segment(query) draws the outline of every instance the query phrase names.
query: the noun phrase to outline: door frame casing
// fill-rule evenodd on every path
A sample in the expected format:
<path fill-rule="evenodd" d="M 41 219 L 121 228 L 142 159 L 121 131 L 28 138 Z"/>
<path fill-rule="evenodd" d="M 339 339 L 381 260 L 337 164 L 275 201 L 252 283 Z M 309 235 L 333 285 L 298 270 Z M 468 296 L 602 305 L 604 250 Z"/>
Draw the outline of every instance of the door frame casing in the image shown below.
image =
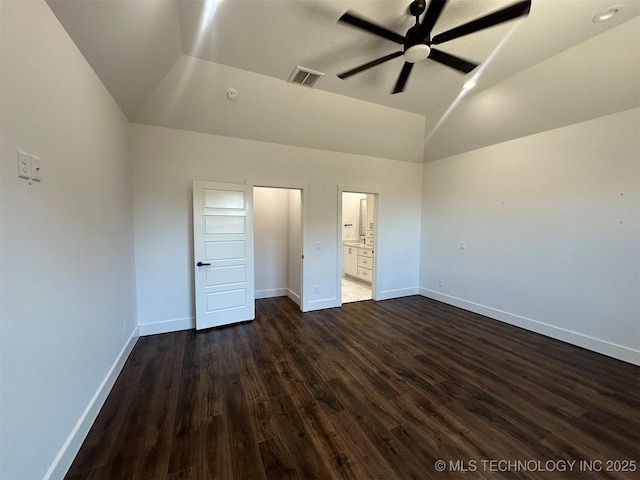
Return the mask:
<path fill-rule="evenodd" d="M 342 205 L 343 193 L 358 193 L 375 195 L 375 206 L 373 214 L 374 222 L 374 237 L 373 260 L 374 264 L 372 284 L 371 283 L 372 297 L 374 301 L 380 296 L 377 290 L 378 264 L 378 236 L 380 231 L 379 214 L 381 198 L 380 188 L 365 186 L 338 185 L 338 204 L 337 215 L 338 213 L 337 232 L 338 243 L 337 254 L 337 266 L 336 297 L 341 307 L 342 303 L 342 287 L 343 253 L 343 238 Z"/>

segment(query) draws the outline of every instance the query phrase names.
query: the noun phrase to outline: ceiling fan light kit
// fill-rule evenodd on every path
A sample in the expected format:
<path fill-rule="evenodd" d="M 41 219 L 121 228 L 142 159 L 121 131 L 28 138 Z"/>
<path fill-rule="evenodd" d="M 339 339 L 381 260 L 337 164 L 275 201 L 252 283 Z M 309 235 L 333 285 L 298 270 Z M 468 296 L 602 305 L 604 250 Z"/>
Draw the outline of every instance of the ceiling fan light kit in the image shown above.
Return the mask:
<path fill-rule="evenodd" d="M 419 44 L 410 47 L 406 50 L 403 55 L 406 62 L 413 63 L 417 63 L 424 60 L 428 57 L 431 50 L 429 46 L 425 44 Z"/>
<path fill-rule="evenodd" d="M 446 42 L 529 14 L 532 0 L 524 0 L 477 19 L 436 35 L 432 38 L 431 33 L 448 0 L 431 0 L 427 9 L 426 0 L 414 0 L 409 6 L 409 13 L 415 17 L 415 25 L 410 28 L 404 36 L 396 33 L 361 17 L 355 13 L 347 12 L 340 17 L 339 21 L 399 44 L 403 45 L 403 50 L 389 54 L 347 71 L 337 74 L 339 78 L 344 79 L 403 55 L 405 61 L 392 94 L 403 92 L 414 64 L 429 59 L 449 67 L 466 75 L 476 68 L 479 64 L 434 48 L 433 45 L 438 45 Z M 421 22 L 419 17 L 426 11 Z"/>

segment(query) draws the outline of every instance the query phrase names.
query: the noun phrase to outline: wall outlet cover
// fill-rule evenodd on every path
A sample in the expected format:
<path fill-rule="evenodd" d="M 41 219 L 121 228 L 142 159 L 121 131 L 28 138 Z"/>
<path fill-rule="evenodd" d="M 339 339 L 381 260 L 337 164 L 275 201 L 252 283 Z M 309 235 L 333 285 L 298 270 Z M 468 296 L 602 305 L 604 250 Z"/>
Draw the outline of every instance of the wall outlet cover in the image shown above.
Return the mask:
<path fill-rule="evenodd" d="M 30 155 L 31 165 L 31 180 L 40 182 L 41 180 L 42 168 L 41 170 L 42 163 L 40 158 L 34 155 Z"/>
<path fill-rule="evenodd" d="M 18 171 L 18 175 L 20 178 L 29 179 L 31 178 L 31 159 L 30 155 L 19 150 L 17 151 Z"/>

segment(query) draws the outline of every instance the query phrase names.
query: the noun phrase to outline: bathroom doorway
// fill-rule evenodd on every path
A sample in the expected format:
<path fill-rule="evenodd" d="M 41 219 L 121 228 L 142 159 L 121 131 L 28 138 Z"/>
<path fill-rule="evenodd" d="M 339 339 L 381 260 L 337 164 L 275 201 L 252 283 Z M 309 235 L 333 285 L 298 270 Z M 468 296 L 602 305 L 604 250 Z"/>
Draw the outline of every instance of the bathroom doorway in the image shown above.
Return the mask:
<path fill-rule="evenodd" d="M 340 284 L 341 298 L 341 304 L 374 299 L 375 265 L 374 256 L 376 217 L 376 194 L 352 191 L 342 191 L 341 196 L 341 232 L 342 260 Z"/>

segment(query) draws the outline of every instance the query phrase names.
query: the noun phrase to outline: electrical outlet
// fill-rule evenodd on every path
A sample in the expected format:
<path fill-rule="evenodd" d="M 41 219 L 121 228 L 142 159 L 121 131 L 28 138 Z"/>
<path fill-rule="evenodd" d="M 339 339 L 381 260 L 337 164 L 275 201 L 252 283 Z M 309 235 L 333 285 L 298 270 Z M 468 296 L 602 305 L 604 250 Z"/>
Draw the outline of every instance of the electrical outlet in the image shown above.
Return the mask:
<path fill-rule="evenodd" d="M 439 287 L 443 287 L 444 285 L 444 281 L 443 279 L 439 279 L 438 283 L 439 285 Z"/>
<path fill-rule="evenodd" d="M 30 155 L 24 152 L 17 150 L 18 170 L 18 175 L 20 178 L 29 179 L 31 178 L 31 159 Z"/>
<path fill-rule="evenodd" d="M 322 243 L 320 242 L 315 242 L 314 245 L 314 249 L 317 250 L 321 250 L 322 248 Z"/>
<path fill-rule="evenodd" d="M 460 243 L 460 247 L 462 250 L 466 250 L 467 248 L 467 242 L 465 241 L 461 241 Z"/>

